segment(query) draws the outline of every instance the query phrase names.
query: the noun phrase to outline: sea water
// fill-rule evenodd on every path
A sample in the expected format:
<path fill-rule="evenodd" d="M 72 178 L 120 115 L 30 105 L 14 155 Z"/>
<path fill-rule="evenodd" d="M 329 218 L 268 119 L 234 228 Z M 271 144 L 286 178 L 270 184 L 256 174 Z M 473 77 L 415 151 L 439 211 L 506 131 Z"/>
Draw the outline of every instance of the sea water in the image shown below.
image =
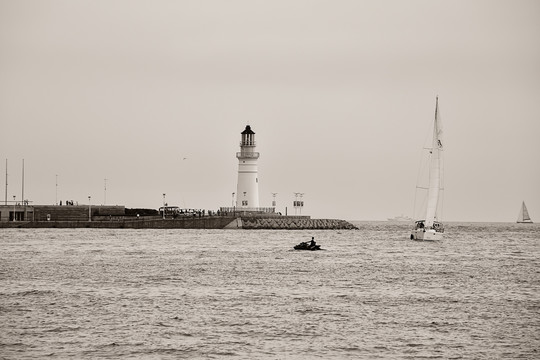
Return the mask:
<path fill-rule="evenodd" d="M 378 222 L 356 222 L 360 230 L 340 231 L 192 230 L 60 229 L 4 229 L 0 231 L 0 359 L 66 358 L 73 359 L 198 359 L 348 359 L 416 359 L 423 358 L 462 359 L 540 359 L 540 225 L 522 224 L 448 223 L 444 240 L 439 242 L 418 242 L 409 240 L 410 224 Z M 313 236 L 324 251 L 294 251 L 293 246 Z"/>

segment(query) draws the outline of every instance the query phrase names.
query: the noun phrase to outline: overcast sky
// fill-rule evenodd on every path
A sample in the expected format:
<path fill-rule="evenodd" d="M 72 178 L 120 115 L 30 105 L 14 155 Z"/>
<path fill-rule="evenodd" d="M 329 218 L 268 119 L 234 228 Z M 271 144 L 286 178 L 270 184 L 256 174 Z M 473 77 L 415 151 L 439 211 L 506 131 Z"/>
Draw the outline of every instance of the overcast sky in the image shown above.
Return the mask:
<path fill-rule="evenodd" d="M 454 221 L 515 221 L 524 199 L 534 220 L 540 221 L 540 1 L 436 1 L 284 0 L 104 1 L 0 0 L 0 135 L 1 201 L 5 190 L 5 159 L 8 159 L 8 199 L 21 198 L 22 159 L 25 163 L 25 197 L 35 204 L 51 204 L 63 200 L 97 204 L 105 203 L 137 207 L 159 208 L 163 201 L 184 207 L 214 209 L 230 205 L 236 188 L 240 134 L 248 123 L 256 133 L 261 207 L 270 205 L 275 192 L 279 211 L 293 213 L 294 192 L 304 193 L 304 214 L 319 218 L 340 218 L 350 220 L 380 220 L 399 215 L 412 215 L 422 148 L 430 134 L 437 94 L 445 133 L 445 186 L 443 219 Z"/>

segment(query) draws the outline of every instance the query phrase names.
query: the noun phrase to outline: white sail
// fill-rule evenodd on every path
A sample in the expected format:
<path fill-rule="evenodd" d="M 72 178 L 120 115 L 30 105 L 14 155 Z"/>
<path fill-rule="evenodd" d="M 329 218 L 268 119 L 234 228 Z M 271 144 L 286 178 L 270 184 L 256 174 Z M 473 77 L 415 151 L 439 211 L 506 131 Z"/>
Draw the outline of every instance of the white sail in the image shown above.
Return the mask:
<path fill-rule="evenodd" d="M 440 191 L 442 187 L 442 157 L 443 145 L 442 138 L 443 132 L 438 109 L 438 98 L 437 96 L 436 105 L 431 154 L 429 178 L 428 199 L 425 220 L 425 227 L 433 227 L 434 221 L 438 219 L 437 212 Z"/>
<path fill-rule="evenodd" d="M 524 202 L 522 202 L 522 206 L 519 213 L 517 222 L 519 223 L 528 222 L 532 222 L 532 221 L 529 215 L 528 211 Z"/>

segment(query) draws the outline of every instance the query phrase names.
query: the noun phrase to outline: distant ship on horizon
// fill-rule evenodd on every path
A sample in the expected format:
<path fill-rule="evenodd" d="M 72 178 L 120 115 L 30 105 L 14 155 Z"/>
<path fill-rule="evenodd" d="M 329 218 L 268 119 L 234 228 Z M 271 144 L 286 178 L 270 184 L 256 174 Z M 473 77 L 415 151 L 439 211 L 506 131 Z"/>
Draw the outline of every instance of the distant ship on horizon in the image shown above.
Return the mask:
<path fill-rule="evenodd" d="M 390 221 L 407 222 L 414 222 L 414 219 L 410 217 L 402 215 L 401 216 L 397 216 L 393 218 L 389 218 L 386 220 Z"/>

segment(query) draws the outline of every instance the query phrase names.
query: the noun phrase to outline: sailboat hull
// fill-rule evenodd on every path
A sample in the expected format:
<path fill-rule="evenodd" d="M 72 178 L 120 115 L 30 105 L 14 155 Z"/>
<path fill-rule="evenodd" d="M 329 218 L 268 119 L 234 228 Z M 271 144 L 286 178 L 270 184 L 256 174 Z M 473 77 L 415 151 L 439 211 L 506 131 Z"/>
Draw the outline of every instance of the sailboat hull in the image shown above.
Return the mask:
<path fill-rule="evenodd" d="M 432 229 L 424 231 L 424 229 L 413 229 L 411 235 L 411 239 L 413 240 L 426 241 L 434 241 L 443 240 L 443 233 L 432 230 Z"/>

